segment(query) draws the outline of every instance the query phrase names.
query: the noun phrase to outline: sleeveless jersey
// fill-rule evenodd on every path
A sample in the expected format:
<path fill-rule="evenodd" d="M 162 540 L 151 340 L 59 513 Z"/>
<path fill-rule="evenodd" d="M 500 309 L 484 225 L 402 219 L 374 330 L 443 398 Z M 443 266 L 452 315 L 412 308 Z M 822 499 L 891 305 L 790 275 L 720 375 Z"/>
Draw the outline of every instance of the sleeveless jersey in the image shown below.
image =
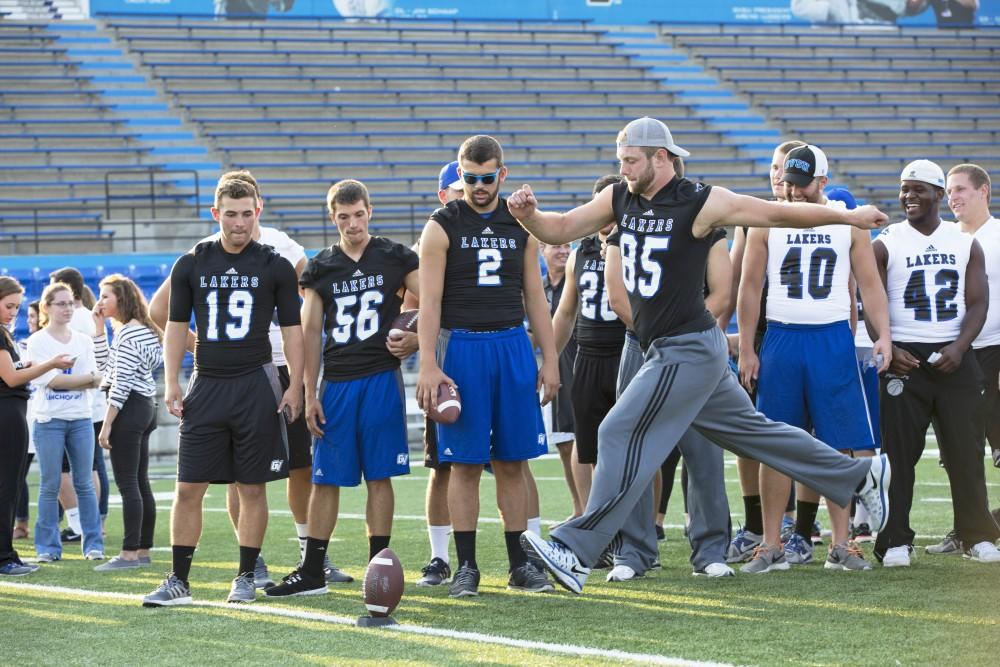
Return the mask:
<path fill-rule="evenodd" d="M 957 224 L 942 221 L 931 235 L 927 236 L 916 230 L 906 220 L 883 229 L 878 238 L 888 251 L 887 274 L 887 290 L 892 339 L 898 342 L 950 342 L 958 337 L 962 321 L 965 315 L 965 276 L 973 237 L 960 231 Z"/>
<path fill-rule="evenodd" d="M 323 250 L 310 260 L 300 279 L 302 287 L 315 290 L 322 298 L 325 318 L 324 379 L 330 381 L 344 381 L 359 378 L 399 367 L 400 361 L 386 349 L 386 339 L 393 320 L 399 314 L 402 301 L 398 293 L 407 275 L 418 268 L 418 256 L 407 247 L 381 237 L 372 237 L 357 263 L 344 253 L 337 244 Z"/>
<path fill-rule="evenodd" d="M 605 270 L 605 262 L 601 255 L 601 244 L 596 235 L 582 239 L 576 251 L 574 274 L 573 278 L 576 282 L 578 303 L 575 334 L 579 348 L 593 354 L 620 352 L 624 340 L 625 326 L 610 307 L 604 276 Z"/>
<path fill-rule="evenodd" d="M 484 217 L 469 207 L 464 200 L 452 201 L 432 214 L 431 219 L 439 223 L 449 238 L 441 306 L 441 327 L 449 329 L 465 329 L 477 331 L 499 330 L 522 326 L 525 315 L 523 304 L 523 276 L 525 255 L 529 234 L 510 214 L 504 198 L 499 198 L 498 207 L 488 216 Z"/>
<path fill-rule="evenodd" d="M 975 349 L 991 346 L 1000 345 L 1000 220 L 991 216 L 973 235 L 982 248 L 984 256 L 989 290 L 989 300 L 986 320 L 982 330 L 971 346 Z"/>
<path fill-rule="evenodd" d="M 199 244 L 189 253 L 178 258 L 171 272 L 170 321 L 189 323 L 193 308 L 197 330 L 195 368 L 200 374 L 213 377 L 234 377 L 251 372 L 273 361 L 268 332 L 276 307 L 279 327 L 300 325 L 299 301 L 295 271 L 291 264 L 272 250 L 256 242 L 251 242 L 238 254 L 226 253 L 219 240 Z"/>
<path fill-rule="evenodd" d="M 826 324 L 850 319 L 851 309 L 849 286 L 852 227 L 845 225 L 828 225 L 807 229 L 771 228 L 768 237 L 767 281 L 770 286 L 767 297 L 766 310 L 768 319 L 776 322 L 798 324 Z M 838 204 L 844 206 L 842 202 L 829 200 L 827 205 Z"/>
<path fill-rule="evenodd" d="M 619 244 L 622 257 L 623 278 L 629 297 L 635 329 L 641 346 L 645 350 L 655 338 L 707 330 L 716 325 L 714 319 L 704 306 L 703 283 L 713 236 L 697 239 L 691 234 L 694 221 L 707 199 L 712 186 L 675 177 L 650 200 L 629 191 L 627 183 L 614 184 L 613 208 L 620 235 Z"/>

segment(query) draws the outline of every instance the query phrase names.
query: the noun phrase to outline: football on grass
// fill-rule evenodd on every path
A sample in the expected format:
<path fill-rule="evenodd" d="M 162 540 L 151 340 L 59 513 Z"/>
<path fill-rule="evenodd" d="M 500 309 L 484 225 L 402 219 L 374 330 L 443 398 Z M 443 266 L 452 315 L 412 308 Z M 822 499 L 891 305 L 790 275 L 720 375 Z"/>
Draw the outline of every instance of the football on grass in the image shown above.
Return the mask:
<path fill-rule="evenodd" d="M 404 588 L 404 582 L 403 569 L 397 556 L 391 549 L 385 548 L 372 558 L 365 571 L 363 588 L 364 602 L 369 614 L 373 617 L 382 617 L 390 615 L 400 602 Z"/>
<path fill-rule="evenodd" d="M 428 414 L 429 418 L 439 424 L 453 424 L 458 420 L 461 413 L 461 399 L 457 389 L 447 383 L 441 383 L 438 388 L 437 393 L 437 407 L 429 409 Z"/>
<path fill-rule="evenodd" d="M 416 308 L 412 310 L 403 311 L 392 321 L 388 335 L 390 337 L 397 337 L 407 332 L 416 333 L 417 329 L 419 312 Z"/>

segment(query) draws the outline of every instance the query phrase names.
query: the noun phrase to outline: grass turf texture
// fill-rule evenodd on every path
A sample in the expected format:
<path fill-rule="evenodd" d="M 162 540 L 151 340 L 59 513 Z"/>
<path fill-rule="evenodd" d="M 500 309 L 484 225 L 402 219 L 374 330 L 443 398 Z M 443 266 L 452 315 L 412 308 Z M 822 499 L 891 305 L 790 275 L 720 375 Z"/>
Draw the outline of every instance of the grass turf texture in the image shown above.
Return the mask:
<path fill-rule="evenodd" d="M 396 484 L 396 519 L 392 545 L 405 567 L 407 588 L 395 618 L 403 624 L 694 660 L 763 665 L 933 664 L 994 665 L 1000 650 L 997 592 L 1000 588 L 1000 566 L 974 563 L 960 557 L 925 555 L 921 546 L 937 541 L 952 525 L 946 476 L 932 458 L 920 463 L 912 521 L 920 544 L 913 567 L 856 573 L 824 571 L 825 545 L 816 549 L 814 563 L 786 572 L 715 580 L 691 577 L 688 547 L 679 528 L 669 528 L 660 549 L 664 570 L 632 583 L 608 584 L 601 571 L 594 572 L 581 598 L 563 592 L 538 595 L 506 592 L 506 556 L 499 524 L 480 524 L 479 560 L 483 576 L 480 598 L 450 600 L 446 587 L 419 588 L 414 585 L 429 555 L 422 507 L 427 472 L 421 467 Z M 280 664 L 595 664 L 608 662 L 608 657 L 583 657 L 468 640 L 360 629 L 313 619 L 266 616 L 229 606 L 141 609 L 137 598 L 102 598 L 65 592 L 0 586 L 0 619 L 8 629 L 3 644 L 7 664 L 37 664 L 54 655 L 65 664 L 191 664 L 253 662 Z M 63 560 L 15 582 L 139 595 L 151 591 L 169 568 L 168 532 L 169 500 L 159 501 L 157 544 L 153 567 L 110 574 L 92 572 L 94 563 L 81 560 L 78 544 L 67 548 Z M 223 602 L 238 563 L 235 539 L 226 514 L 224 488 L 212 487 L 206 500 L 205 529 L 190 578 L 196 601 Z M 359 587 L 368 555 L 363 521 L 345 517 L 337 527 L 330 550 L 333 562 L 357 578 L 354 584 L 332 586 L 328 596 L 260 601 L 261 605 L 354 618 L 364 613 Z M 293 569 L 299 554 L 281 483 L 269 486 L 272 511 L 264 552 L 275 580 Z M 541 495 L 543 520 L 562 520 L 570 507 L 558 460 L 533 462 Z M 343 490 L 340 511 L 357 516 L 364 512 L 364 490 Z M 108 555 L 114 554 L 121 537 L 121 511 L 113 506 L 107 525 Z M 484 474 L 481 500 L 484 517 L 496 517 L 493 479 Z M 743 509 L 732 459 L 727 455 L 727 483 L 734 513 Z M 675 489 L 666 524 L 682 524 L 680 491 Z M 997 504 L 1000 473 L 987 468 L 991 499 Z M 174 483 L 166 478 L 153 483 L 156 494 L 169 494 Z M 19 541 L 22 558 L 34 555 L 29 543 Z"/>

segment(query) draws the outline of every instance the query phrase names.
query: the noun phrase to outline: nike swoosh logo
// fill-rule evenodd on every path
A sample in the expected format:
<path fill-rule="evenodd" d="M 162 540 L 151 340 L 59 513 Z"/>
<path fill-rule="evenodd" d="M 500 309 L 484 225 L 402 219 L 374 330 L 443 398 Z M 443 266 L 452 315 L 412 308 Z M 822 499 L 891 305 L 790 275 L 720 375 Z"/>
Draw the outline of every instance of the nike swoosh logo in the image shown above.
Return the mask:
<path fill-rule="evenodd" d="M 578 575 L 589 575 L 589 572 L 580 570 L 575 564 L 571 568 L 571 572 Z"/>

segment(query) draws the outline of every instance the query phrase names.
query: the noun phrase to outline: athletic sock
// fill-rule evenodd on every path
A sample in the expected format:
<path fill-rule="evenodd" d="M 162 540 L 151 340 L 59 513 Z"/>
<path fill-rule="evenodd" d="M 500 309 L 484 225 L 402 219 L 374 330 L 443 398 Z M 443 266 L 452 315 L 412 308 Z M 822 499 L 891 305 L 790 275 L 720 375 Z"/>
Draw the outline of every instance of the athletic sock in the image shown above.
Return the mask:
<path fill-rule="evenodd" d="M 527 530 L 536 534 L 541 535 L 541 517 L 534 517 L 527 520 Z"/>
<path fill-rule="evenodd" d="M 306 541 L 308 537 L 308 524 L 301 524 L 296 522 L 295 527 L 300 550 L 300 560 L 304 558 L 306 547 Z"/>
<path fill-rule="evenodd" d="M 809 540 L 812 534 L 813 525 L 815 521 L 819 505 L 815 503 L 798 500 L 796 502 L 796 515 L 795 532 L 807 540 Z"/>
<path fill-rule="evenodd" d="M 240 557 L 239 570 L 238 575 L 254 572 L 257 559 L 261 552 L 261 548 L 249 547 L 240 545 L 239 549 Z"/>
<path fill-rule="evenodd" d="M 761 495 L 745 495 L 743 498 L 745 512 L 744 527 L 746 530 L 758 535 L 763 535 L 762 510 L 761 499 Z"/>
<path fill-rule="evenodd" d="M 172 567 L 174 575 L 183 582 L 187 583 L 189 576 L 193 558 L 196 546 L 188 546 L 172 545 Z"/>
<path fill-rule="evenodd" d="M 446 525 L 440 526 L 428 525 L 428 532 L 431 549 L 431 559 L 438 558 L 447 563 L 449 562 L 449 536 L 451 532 L 451 525 Z"/>
<path fill-rule="evenodd" d="M 472 569 L 478 569 L 478 565 L 476 559 L 476 532 L 474 531 L 454 531 L 453 533 L 456 549 L 457 560 L 460 566 L 468 564 Z"/>
<path fill-rule="evenodd" d="M 302 570 L 305 574 L 314 578 L 324 578 L 323 564 L 329 545 L 329 540 L 324 540 L 308 537 L 306 540 L 306 546 L 303 559 Z"/>
<path fill-rule="evenodd" d="M 391 536 L 383 536 L 373 535 L 368 537 L 369 545 L 369 561 L 373 558 L 381 551 L 389 546 Z"/>
<path fill-rule="evenodd" d="M 70 509 L 65 510 L 65 514 L 69 528 L 76 534 L 82 534 L 82 529 L 80 519 L 79 510 L 78 506 Z"/>
<path fill-rule="evenodd" d="M 505 531 L 504 536 L 508 556 L 510 572 L 527 562 L 527 557 L 520 543 L 520 536 L 522 531 Z"/>

